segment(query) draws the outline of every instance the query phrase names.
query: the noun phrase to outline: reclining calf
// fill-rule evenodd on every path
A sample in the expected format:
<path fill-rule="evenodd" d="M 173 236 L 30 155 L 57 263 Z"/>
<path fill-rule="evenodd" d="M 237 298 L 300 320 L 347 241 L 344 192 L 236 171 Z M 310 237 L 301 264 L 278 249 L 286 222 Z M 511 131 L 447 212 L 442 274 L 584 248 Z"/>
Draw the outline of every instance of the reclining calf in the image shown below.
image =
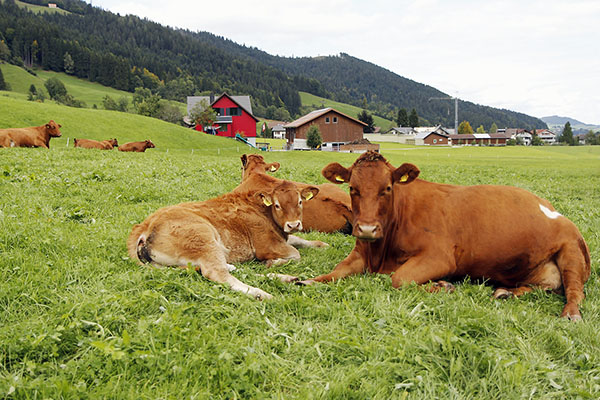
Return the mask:
<path fill-rule="evenodd" d="M 308 201 L 318 193 L 318 188 L 312 186 L 299 191 L 292 183 L 285 181 L 271 190 L 239 193 L 229 193 L 207 201 L 183 203 L 159 209 L 133 228 L 127 241 L 129 256 L 141 263 L 149 263 L 155 266 L 178 266 L 184 268 L 189 265 L 199 268 L 203 276 L 212 281 L 229 284 L 231 289 L 248 294 L 258 299 L 269 299 L 271 295 L 260 289 L 245 284 L 230 274 L 234 267 L 230 264 L 256 259 L 266 262 L 267 266 L 285 263 L 290 260 L 300 260 L 300 255 L 297 249 L 286 242 L 290 233 L 302 230 L 302 210 L 304 201 Z M 324 247 L 326 243 L 301 239 L 302 247 Z"/>

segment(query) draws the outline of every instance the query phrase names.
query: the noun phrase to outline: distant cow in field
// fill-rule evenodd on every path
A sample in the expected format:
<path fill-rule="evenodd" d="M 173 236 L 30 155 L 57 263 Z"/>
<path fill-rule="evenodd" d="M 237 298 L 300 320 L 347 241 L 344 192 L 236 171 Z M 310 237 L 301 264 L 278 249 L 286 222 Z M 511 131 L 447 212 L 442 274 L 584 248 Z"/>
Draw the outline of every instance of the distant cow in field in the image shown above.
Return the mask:
<path fill-rule="evenodd" d="M 111 150 L 115 147 L 118 147 L 118 142 L 116 138 L 102 141 L 98 141 L 90 139 L 80 139 L 74 138 L 74 147 L 84 148 L 88 149 Z"/>
<path fill-rule="evenodd" d="M 338 186 L 327 183 L 318 185 L 319 193 L 313 200 L 304 207 L 302 223 L 306 231 L 311 230 L 329 233 L 339 231 L 350 234 L 352 216 L 350 195 Z M 278 162 L 266 163 L 262 155 L 254 154 L 245 154 L 241 156 L 242 168 L 242 182 L 232 191 L 236 192 L 272 188 L 283 181 L 265 173 L 267 172 L 276 172 L 280 166 Z M 309 186 L 307 183 L 293 182 L 299 190 Z"/>
<path fill-rule="evenodd" d="M 291 233 L 302 230 L 302 215 L 303 203 L 308 201 L 318 193 L 318 188 L 310 186 L 299 191 L 292 183 L 284 182 L 271 189 L 240 193 L 229 193 L 207 201 L 184 203 L 159 209 L 140 224 L 134 226 L 127 242 L 130 258 L 158 266 L 199 267 L 203 276 L 212 281 L 229 284 L 233 290 L 243 292 L 259 299 L 265 299 L 273 297 L 260 289 L 244 284 L 229 273 L 233 268 L 232 263 L 256 259 L 263 261 L 269 266 L 300 259 L 299 251 L 286 241 Z M 295 238 L 297 247 L 324 247 L 326 243 Z"/>
<path fill-rule="evenodd" d="M 0 129 L 0 147 L 40 147 L 49 148 L 49 142 L 52 137 L 60 137 L 61 133 L 59 129 L 62 126 L 51 120 L 47 124 L 35 127 L 19 128 Z"/>
<path fill-rule="evenodd" d="M 124 144 L 119 147 L 119 151 L 130 152 L 144 152 L 148 148 L 155 148 L 155 145 L 149 140 L 144 140 L 146 141 L 136 142 L 132 142 L 126 143 Z"/>
<path fill-rule="evenodd" d="M 573 320 L 581 320 L 579 304 L 584 298 L 583 287 L 590 275 L 590 256 L 588 247 L 576 226 L 555 210 L 549 202 L 521 188 L 494 185 L 462 186 L 433 183 L 418 179 L 419 169 L 414 165 L 405 163 L 396 169 L 377 153 L 367 152 L 359 157 L 349 169 L 337 163 L 328 164 L 321 173 L 331 182 L 348 183 L 352 200 L 353 220 L 353 234 L 357 239 L 353 251 L 329 273 L 301 283 L 326 282 L 365 272 L 392 274 L 392 285 L 397 288 L 411 282 L 422 284 L 448 277 L 465 277 L 488 279 L 497 286 L 493 298 L 520 296 L 536 287 L 566 294 L 566 304 L 560 316 Z M 453 289 L 451 283 L 439 281 L 432 290 Z"/>

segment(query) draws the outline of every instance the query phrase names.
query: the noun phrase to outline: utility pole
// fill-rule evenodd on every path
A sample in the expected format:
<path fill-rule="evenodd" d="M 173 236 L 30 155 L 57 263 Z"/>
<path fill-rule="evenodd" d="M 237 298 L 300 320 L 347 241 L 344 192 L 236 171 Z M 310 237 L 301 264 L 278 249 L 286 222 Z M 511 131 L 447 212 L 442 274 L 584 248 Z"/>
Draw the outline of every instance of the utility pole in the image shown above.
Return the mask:
<path fill-rule="evenodd" d="M 454 100 L 455 106 L 455 122 L 454 124 L 455 134 L 458 134 L 458 98 L 456 97 L 431 97 L 430 96 L 429 101 L 434 100 Z"/>

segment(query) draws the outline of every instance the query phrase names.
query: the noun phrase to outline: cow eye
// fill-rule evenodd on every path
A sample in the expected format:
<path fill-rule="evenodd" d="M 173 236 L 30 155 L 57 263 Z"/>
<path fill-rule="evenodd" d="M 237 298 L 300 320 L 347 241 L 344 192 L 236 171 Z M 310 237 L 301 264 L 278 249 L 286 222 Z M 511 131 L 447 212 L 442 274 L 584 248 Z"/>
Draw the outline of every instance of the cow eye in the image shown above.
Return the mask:
<path fill-rule="evenodd" d="M 388 193 L 391 192 L 392 188 L 390 184 L 389 186 L 387 186 L 386 190 Z"/>
<path fill-rule="evenodd" d="M 275 207 L 276 209 L 280 209 L 281 208 L 279 204 L 277 203 L 275 203 Z"/>

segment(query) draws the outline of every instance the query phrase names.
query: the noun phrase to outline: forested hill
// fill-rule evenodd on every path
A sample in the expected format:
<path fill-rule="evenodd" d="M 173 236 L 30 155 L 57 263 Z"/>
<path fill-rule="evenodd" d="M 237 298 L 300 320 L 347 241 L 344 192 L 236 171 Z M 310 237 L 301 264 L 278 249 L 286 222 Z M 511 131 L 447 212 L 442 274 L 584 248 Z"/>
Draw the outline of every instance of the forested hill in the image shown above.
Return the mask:
<path fill-rule="evenodd" d="M 210 93 L 251 94 L 254 111 L 259 117 L 275 113 L 294 117 L 309 110 L 301 109 L 299 90 L 363 107 L 365 98 L 369 111 L 393 120 L 399 108 L 416 109 L 423 123 L 453 126 L 454 120 L 452 101 L 429 101 L 429 97 L 447 97 L 447 95 L 429 86 L 409 80 L 380 67 L 348 55 L 312 58 L 290 58 L 273 56 L 257 49 L 239 45 L 229 40 L 208 33 L 174 29 L 134 16 L 120 16 L 77 0 L 62 0 L 52 1 L 71 13 L 32 13 L 16 5 L 13 0 L 0 0 L 0 42 L 0 59 L 67 73 L 119 89 L 131 91 L 138 87 L 145 87 L 169 99 L 183 101 L 187 95 Z M 544 121 L 523 114 L 459 101 L 459 120 L 467 120 L 475 127 L 482 125 L 487 129 L 494 121 L 498 127 L 546 128 Z M 27 0 L 28 3 L 47 4 L 45 0 Z M 67 53 L 72 62 L 65 62 Z"/>

